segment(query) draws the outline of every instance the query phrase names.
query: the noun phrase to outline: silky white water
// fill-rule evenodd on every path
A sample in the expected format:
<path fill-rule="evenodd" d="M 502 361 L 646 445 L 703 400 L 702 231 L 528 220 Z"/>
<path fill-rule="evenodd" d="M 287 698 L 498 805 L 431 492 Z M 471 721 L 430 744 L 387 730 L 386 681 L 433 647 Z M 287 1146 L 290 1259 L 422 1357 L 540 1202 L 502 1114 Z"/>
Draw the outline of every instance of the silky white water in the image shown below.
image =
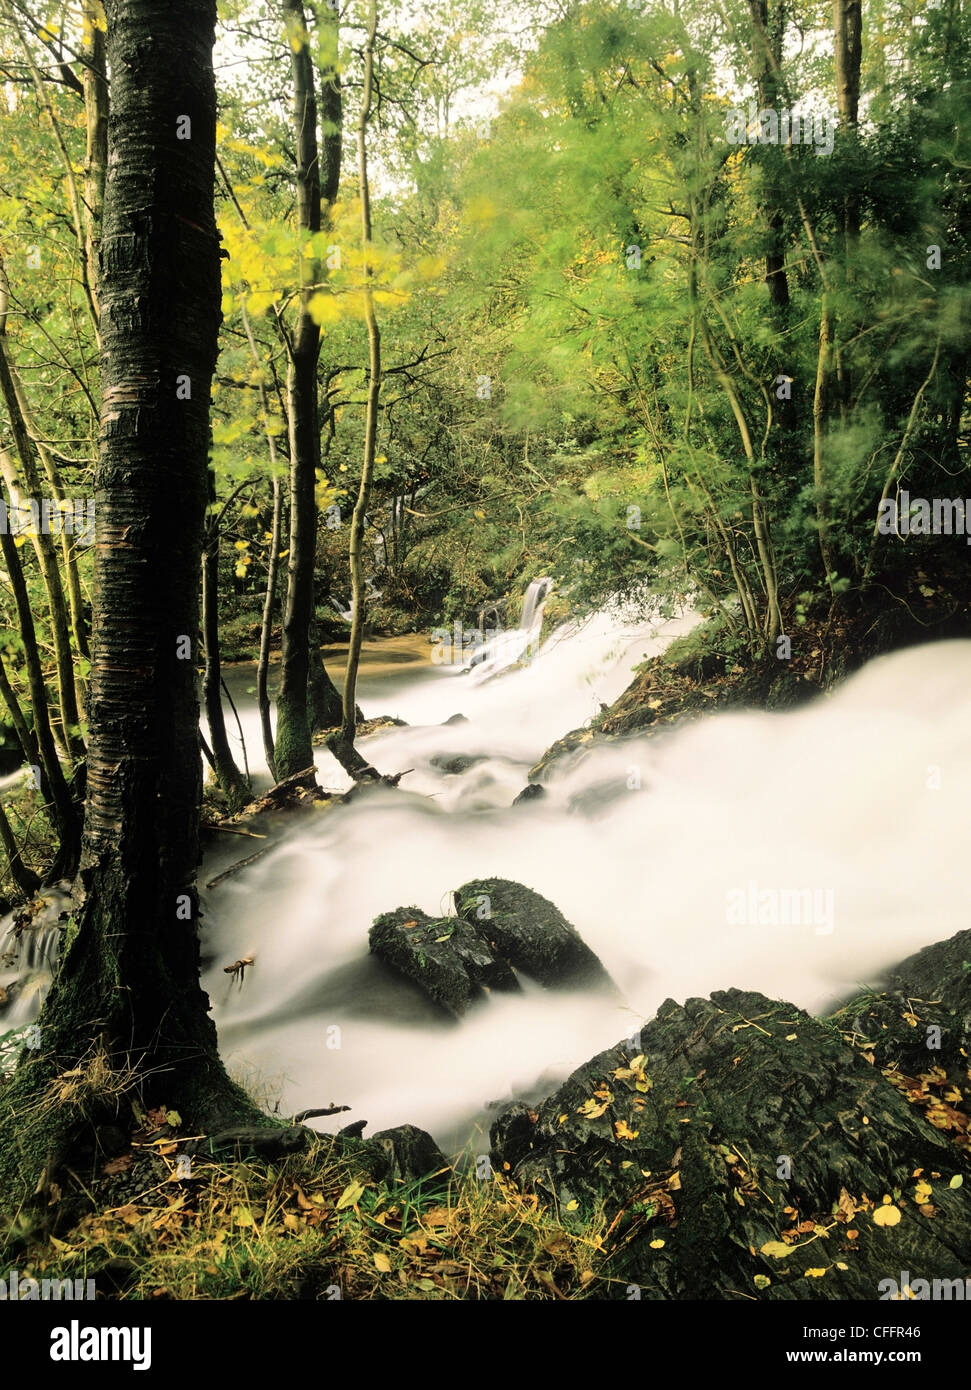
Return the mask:
<path fill-rule="evenodd" d="M 484 1117 L 484 1105 L 551 1082 L 626 1035 L 662 1003 L 737 985 L 814 1010 L 861 985 L 879 983 L 882 972 L 912 951 L 968 926 L 964 839 L 971 805 L 971 642 L 940 643 L 878 659 L 830 696 L 789 714 L 719 713 L 675 730 L 580 752 L 553 766 L 544 799 L 511 806 L 542 750 L 622 692 L 633 664 L 691 626 L 693 618 L 631 629 L 602 614 L 572 635 L 555 634 L 532 665 L 477 687 L 448 667 L 372 684 L 365 715 L 395 714 L 411 724 L 364 741 L 362 751 L 385 774 L 414 768 L 401 784 L 287 824 L 281 846 L 205 895 L 206 986 L 212 998 L 224 1055 L 233 1071 L 289 1113 L 334 1102 L 351 1106 L 350 1113 L 314 1123 L 328 1131 L 360 1118 L 376 1129 L 409 1121 L 427 1129 L 445 1146 L 462 1145 Z M 620 989 L 619 999 L 526 990 L 522 996 L 493 997 L 456 1025 L 441 1022 L 412 987 L 396 983 L 366 952 L 372 917 L 403 904 L 447 915 L 451 891 L 473 877 L 516 879 L 552 899 L 601 958 Z M 323 750 L 318 759 L 323 786 L 347 785 L 335 762 Z M 458 775 L 447 775 L 431 761 L 461 755 L 482 759 Z M 222 968 L 249 953 L 256 958 L 240 989 Z M 794 920 L 776 905 L 787 895 L 816 906 Z M 258 745 L 253 717 L 242 710 L 253 763 Z M 439 727 L 457 711 L 470 722 Z M 739 921 L 738 902 L 758 905 Z"/>

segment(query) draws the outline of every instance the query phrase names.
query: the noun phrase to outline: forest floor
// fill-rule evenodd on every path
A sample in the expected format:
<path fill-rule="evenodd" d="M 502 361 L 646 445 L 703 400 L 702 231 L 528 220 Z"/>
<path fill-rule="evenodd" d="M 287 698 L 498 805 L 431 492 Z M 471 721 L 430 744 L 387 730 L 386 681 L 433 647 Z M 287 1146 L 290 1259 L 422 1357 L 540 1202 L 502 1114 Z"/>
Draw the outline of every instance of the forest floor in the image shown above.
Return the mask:
<path fill-rule="evenodd" d="M 191 1177 L 178 1177 L 179 1117 L 151 1111 L 122 1154 L 102 1162 L 98 1177 L 87 1186 L 88 1211 L 77 1217 L 76 1198 L 64 1202 L 64 1221 L 55 1209 L 13 1224 L 3 1255 L 26 1278 L 93 1279 L 98 1298 L 142 1300 L 306 1299 L 561 1300 L 603 1293 L 613 1232 L 601 1212 L 581 1229 L 565 1229 L 554 1210 L 495 1176 L 479 1182 L 474 1171 L 391 1186 L 370 1179 L 337 1151 L 335 1141 L 323 1135 L 305 1151 L 274 1162 L 193 1160 Z"/>

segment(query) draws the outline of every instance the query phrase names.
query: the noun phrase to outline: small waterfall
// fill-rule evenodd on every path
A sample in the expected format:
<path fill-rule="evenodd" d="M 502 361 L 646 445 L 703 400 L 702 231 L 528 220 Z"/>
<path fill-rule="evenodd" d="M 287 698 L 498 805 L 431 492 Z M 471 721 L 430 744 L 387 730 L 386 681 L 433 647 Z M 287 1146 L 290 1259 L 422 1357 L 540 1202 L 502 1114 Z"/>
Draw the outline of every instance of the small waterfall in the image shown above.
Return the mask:
<path fill-rule="evenodd" d="M 524 598 L 519 626 L 522 631 L 532 632 L 534 625 L 538 628 L 542 618 L 542 609 L 552 586 L 552 581 L 546 577 L 530 581 Z"/>
<path fill-rule="evenodd" d="M 43 998 L 52 979 L 59 956 L 62 932 L 61 916 L 70 910 L 71 902 L 67 893 L 57 889 L 46 889 L 41 909 L 29 920 L 25 920 L 24 909 L 18 909 L 0 921 L 0 1060 L 0 1072 L 9 1068 L 23 1044 L 23 1031 L 38 1015 Z"/>
<path fill-rule="evenodd" d="M 346 621 L 350 623 L 353 617 L 352 599 L 348 597 L 346 601 L 331 592 L 328 596 L 329 602 L 338 614 Z M 364 596 L 365 602 L 379 600 L 383 595 L 383 591 L 377 590 L 372 579 L 368 578 L 366 582 L 367 586 Z"/>
<path fill-rule="evenodd" d="M 467 671 L 476 670 L 477 680 L 486 679 L 525 659 L 530 660 L 537 652 L 545 604 L 552 587 L 552 579 L 545 577 L 530 581 L 525 593 L 518 627 L 508 631 L 495 630 L 483 632 L 481 646 L 463 668 Z"/>

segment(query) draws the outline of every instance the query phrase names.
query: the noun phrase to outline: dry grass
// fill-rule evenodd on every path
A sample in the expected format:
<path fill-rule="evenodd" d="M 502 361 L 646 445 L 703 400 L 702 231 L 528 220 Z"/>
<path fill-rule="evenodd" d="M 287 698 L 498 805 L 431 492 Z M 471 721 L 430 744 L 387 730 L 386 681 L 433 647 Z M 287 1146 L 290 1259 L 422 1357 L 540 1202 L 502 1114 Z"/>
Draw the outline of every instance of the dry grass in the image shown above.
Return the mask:
<path fill-rule="evenodd" d="M 443 1187 L 444 1177 L 390 1189 L 355 1173 L 324 1138 L 312 1150 L 274 1165 L 193 1161 L 191 1177 L 179 1176 L 177 1156 L 161 1144 L 124 1174 L 127 1200 L 84 1216 L 70 1233 L 35 1239 L 16 1260 L 23 1275 L 94 1278 L 101 1296 L 137 1299 L 221 1300 L 225 1299 L 566 1300 L 606 1295 L 606 1223 L 601 1212 L 581 1228 L 495 1176 L 479 1182 L 472 1171 Z"/>

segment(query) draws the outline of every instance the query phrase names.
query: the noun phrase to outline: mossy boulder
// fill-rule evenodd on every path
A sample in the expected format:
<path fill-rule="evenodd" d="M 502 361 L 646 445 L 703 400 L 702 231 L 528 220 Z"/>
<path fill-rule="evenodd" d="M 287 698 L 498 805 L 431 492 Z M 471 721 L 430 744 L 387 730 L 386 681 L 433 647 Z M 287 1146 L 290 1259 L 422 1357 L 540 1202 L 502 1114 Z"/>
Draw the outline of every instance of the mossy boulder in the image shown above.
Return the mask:
<path fill-rule="evenodd" d="M 439 1007 L 455 1018 L 461 1017 L 489 989 L 513 991 L 520 989 L 514 973 L 504 961 L 498 959 L 472 927 L 460 918 L 432 918 L 416 907 L 403 907 L 377 917 L 369 932 L 370 950 L 386 965 L 420 986 Z"/>
<path fill-rule="evenodd" d="M 494 878 L 470 881 L 455 891 L 454 898 L 456 911 L 489 945 L 496 955 L 548 988 L 574 988 L 611 987 L 610 978 L 598 958 L 554 904 L 538 893 L 514 881 Z"/>
<path fill-rule="evenodd" d="M 532 1111 L 519 1104 L 499 1115 L 491 1130 L 492 1164 L 521 1187 L 540 1192 L 580 1224 L 602 1204 L 624 1241 L 615 1262 L 619 1296 L 658 1299 L 875 1299 L 902 1274 L 930 1280 L 963 1279 L 971 1270 L 971 1162 L 960 1131 L 944 1132 L 830 1023 L 813 1019 L 792 1004 L 732 990 L 679 1005 L 668 999 L 640 1032 L 578 1068 L 556 1092 Z"/>

